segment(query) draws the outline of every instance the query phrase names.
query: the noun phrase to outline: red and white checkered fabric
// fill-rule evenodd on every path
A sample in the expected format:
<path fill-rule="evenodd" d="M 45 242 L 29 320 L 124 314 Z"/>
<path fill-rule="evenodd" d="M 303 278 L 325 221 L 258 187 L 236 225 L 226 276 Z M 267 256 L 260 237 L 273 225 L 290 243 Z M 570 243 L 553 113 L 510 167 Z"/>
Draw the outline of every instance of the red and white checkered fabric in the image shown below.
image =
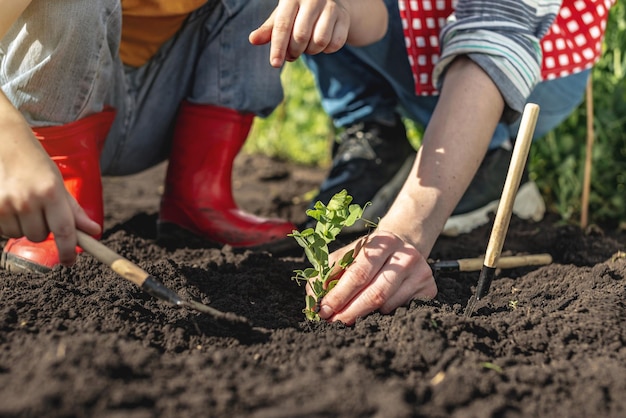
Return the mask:
<path fill-rule="evenodd" d="M 606 27 L 608 12 L 616 0 L 564 0 L 560 11 L 548 32 L 541 42 L 543 52 L 542 75 L 543 79 L 552 79 L 576 73 L 593 66 L 602 54 L 602 41 Z M 414 76 L 417 95 L 429 95 L 437 93 L 432 81 L 432 73 L 439 56 L 439 31 L 445 24 L 448 17 L 453 13 L 456 0 L 398 0 L 409 60 Z"/>

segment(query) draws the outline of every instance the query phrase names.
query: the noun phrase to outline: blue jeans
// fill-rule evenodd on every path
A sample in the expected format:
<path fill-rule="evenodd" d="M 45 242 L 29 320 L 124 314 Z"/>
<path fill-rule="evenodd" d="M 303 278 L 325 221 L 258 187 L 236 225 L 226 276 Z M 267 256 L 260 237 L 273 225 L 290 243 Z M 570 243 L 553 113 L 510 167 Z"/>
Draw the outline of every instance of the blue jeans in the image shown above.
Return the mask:
<path fill-rule="evenodd" d="M 279 70 L 269 66 L 269 46 L 253 46 L 248 41 L 248 34 L 265 20 L 276 6 L 274 0 L 211 0 L 190 15 L 178 33 L 164 45 L 152 59 L 140 68 L 125 67 L 118 55 L 122 20 L 120 0 L 34 0 L 5 37 L 0 40 L 0 88 L 33 126 L 47 126 L 62 125 L 100 111 L 106 106 L 115 107 L 117 114 L 101 155 L 101 168 L 104 175 L 125 175 L 139 172 L 157 164 L 168 157 L 178 106 L 184 100 L 202 104 L 210 104 L 266 117 L 281 102 L 283 95 Z"/>
<path fill-rule="evenodd" d="M 428 125 L 439 96 L 417 96 L 407 54 L 397 0 L 385 0 L 389 13 L 389 27 L 386 35 L 382 40 L 370 46 L 357 48 L 347 46 L 338 52 L 326 55 L 305 56 L 304 60 L 315 77 L 321 96 L 321 104 L 338 127 L 345 127 L 363 121 L 393 122 L 395 113 L 399 112 L 423 126 Z M 543 136 L 558 125 L 582 102 L 587 81 L 590 71 L 587 70 L 577 74 L 553 80 L 541 82 L 532 92 L 527 101 L 540 105 L 540 112 L 535 131 L 535 139 Z M 489 148 L 495 149 L 508 140 L 516 137 L 519 126 L 519 120 L 512 124 L 501 123 L 497 126 Z"/>

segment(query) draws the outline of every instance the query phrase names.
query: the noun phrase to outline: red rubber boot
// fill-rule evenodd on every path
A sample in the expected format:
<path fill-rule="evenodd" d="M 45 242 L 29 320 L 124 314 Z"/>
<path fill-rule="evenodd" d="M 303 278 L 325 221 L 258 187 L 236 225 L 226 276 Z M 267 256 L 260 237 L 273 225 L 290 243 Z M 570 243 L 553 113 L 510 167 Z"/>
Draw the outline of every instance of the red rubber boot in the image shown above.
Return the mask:
<path fill-rule="evenodd" d="M 278 219 L 261 218 L 244 212 L 238 208 L 232 194 L 232 170 L 234 160 L 245 142 L 253 120 L 253 114 L 246 115 L 230 109 L 208 105 L 199 105 L 183 102 L 178 116 L 166 178 L 164 195 L 162 199 L 158 224 L 159 237 L 160 241 L 183 238 L 189 233 L 214 243 L 230 245 L 237 248 L 256 247 L 286 238 L 297 227 L 291 223 Z"/>
<path fill-rule="evenodd" d="M 101 112 L 62 126 L 34 128 L 33 131 L 62 174 L 66 188 L 82 207 L 90 218 L 102 226 L 104 217 L 102 187 L 99 159 L 101 150 L 115 115 L 114 109 L 107 109 Z M 4 248 L 0 265 L 4 268 L 13 271 L 22 271 L 46 273 L 59 263 L 58 251 L 51 233 L 45 241 L 35 243 L 24 237 L 8 240 Z"/>

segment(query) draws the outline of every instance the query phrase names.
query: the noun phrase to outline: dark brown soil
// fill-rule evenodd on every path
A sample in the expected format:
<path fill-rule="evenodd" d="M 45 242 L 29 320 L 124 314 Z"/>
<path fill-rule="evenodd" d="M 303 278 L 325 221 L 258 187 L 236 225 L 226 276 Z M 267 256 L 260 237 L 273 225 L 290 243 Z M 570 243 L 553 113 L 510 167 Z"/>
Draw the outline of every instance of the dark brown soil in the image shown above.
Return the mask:
<path fill-rule="evenodd" d="M 86 254 L 73 268 L 60 268 L 43 277 L 0 271 L 0 416 L 33 416 L 145 417 L 149 416 L 264 417 L 626 417 L 626 256 L 626 234 L 615 231 L 559 226 L 553 216 L 536 225 L 512 219 L 502 255 L 550 252 L 555 262 L 548 266 L 499 271 L 487 296 L 470 319 L 462 314 L 479 276 L 477 272 L 438 277 L 439 297 L 428 303 L 415 302 L 387 316 L 372 314 L 351 326 L 306 322 L 302 314 L 304 289 L 291 280 L 293 270 L 308 265 L 302 256 L 273 256 L 265 252 L 236 252 L 229 248 L 165 248 L 156 244 L 155 222 L 164 170 L 162 166 L 136 176 L 105 180 L 106 213 L 104 243 L 151 273 L 184 297 L 203 301 L 215 308 L 247 317 L 257 329 L 228 326 L 202 314 L 172 307 L 147 295 Z M 304 220 L 305 194 L 317 186 L 325 173 L 318 169 L 294 166 L 260 157 L 240 156 L 234 184 L 241 207 L 260 215 L 278 215 L 298 222 Z M 439 240 L 432 256 L 438 260 L 480 256 L 486 248 L 490 226 L 469 235 Z"/>

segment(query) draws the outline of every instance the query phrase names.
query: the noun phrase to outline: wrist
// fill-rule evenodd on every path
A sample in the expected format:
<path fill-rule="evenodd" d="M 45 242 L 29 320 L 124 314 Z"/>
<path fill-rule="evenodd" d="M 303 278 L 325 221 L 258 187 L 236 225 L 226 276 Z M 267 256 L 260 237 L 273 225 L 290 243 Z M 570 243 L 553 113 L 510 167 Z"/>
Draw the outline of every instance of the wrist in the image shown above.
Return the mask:
<path fill-rule="evenodd" d="M 436 198 L 428 199 L 425 192 L 419 202 L 413 199 L 406 193 L 400 194 L 394 204 L 386 215 L 379 222 L 377 229 L 391 233 L 397 236 L 414 247 L 425 257 L 429 255 L 440 232 L 445 222 L 445 217 L 441 220 L 437 213 L 436 206 L 437 202 Z M 428 202 L 432 202 L 431 206 Z"/>
<path fill-rule="evenodd" d="M 379 0 L 372 0 L 368 1 L 360 0 L 342 0 L 340 5 L 345 9 L 348 14 L 350 21 L 350 26 L 348 34 L 347 44 L 352 46 L 359 47 L 366 46 L 376 42 L 384 37 L 388 28 L 388 11 L 383 1 Z"/>

